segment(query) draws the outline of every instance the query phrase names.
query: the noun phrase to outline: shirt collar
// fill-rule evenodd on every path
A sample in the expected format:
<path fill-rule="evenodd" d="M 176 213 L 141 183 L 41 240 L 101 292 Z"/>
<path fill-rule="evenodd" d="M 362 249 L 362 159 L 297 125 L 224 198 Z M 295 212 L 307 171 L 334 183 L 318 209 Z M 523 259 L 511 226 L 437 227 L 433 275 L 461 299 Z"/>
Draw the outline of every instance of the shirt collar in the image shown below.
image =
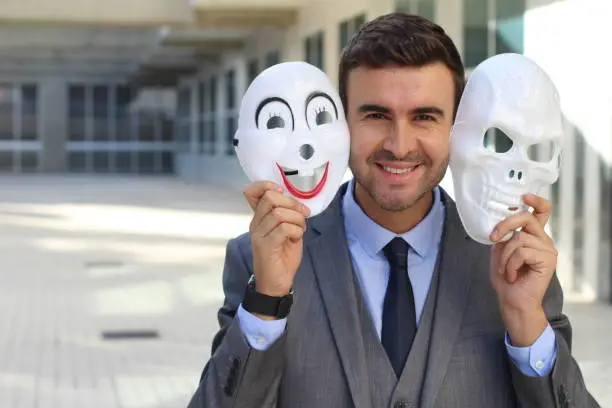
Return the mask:
<path fill-rule="evenodd" d="M 382 227 L 366 215 L 354 199 L 354 192 L 355 180 L 351 179 L 343 199 L 342 205 L 344 216 L 344 222 L 347 235 L 356 239 L 367 254 L 372 257 L 377 257 L 384 247 L 394 238 L 398 235 Z M 411 230 L 400 235 L 411 247 L 419 257 L 424 257 L 439 244 L 441 238 L 444 216 L 444 208 L 439 187 L 435 187 L 434 192 L 434 198 L 432 207 L 424 219 Z"/>

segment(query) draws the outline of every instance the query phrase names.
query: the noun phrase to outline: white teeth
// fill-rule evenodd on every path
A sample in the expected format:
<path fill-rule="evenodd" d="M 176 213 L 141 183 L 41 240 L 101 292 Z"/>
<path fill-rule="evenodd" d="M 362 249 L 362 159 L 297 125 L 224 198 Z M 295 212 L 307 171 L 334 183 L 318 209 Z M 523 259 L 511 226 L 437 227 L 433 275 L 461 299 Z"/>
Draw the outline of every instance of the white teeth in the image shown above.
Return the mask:
<path fill-rule="evenodd" d="M 313 176 L 314 174 L 314 169 L 310 168 L 312 169 L 299 170 L 298 173 L 298 175 L 301 177 L 306 177 Z"/>
<path fill-rule="evenodd" d="M 400 169 L 391 167 L 383 166 L 383 169 L 388 172 L 390 172 L 396 174 L 402 174 L 413 170 L 416 166 L 410 168 Z"/>

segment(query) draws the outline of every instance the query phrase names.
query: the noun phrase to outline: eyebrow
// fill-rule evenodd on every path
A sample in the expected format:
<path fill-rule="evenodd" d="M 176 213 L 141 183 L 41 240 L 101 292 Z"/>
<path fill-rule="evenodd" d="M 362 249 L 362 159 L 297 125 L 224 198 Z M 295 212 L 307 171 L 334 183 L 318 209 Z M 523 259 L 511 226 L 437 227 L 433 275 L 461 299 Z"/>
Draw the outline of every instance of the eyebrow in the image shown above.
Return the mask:
<path fill-rule="evenodd" d="M 409 113 L 413 115 L 432 114 L 444 117 L 444 111 L 438 107 L 432 106 L 425 106 L 412 109 Z M 367 112 L 390 113 L 391 111 L 389 108 L 381 105 L 371 104 L 364 104 L 359 106 L 358 111 L 362 113 Z"/>

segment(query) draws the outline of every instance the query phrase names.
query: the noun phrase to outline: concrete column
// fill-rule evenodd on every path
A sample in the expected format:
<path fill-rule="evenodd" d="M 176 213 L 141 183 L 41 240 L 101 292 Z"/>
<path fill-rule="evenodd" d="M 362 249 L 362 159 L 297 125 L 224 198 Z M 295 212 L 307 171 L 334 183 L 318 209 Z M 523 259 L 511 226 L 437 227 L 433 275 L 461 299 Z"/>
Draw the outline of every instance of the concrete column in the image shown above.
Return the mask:
<path fill-rule="evenodd" d="M 464 48 L 463 23 L 463 0 L 436 0 L 435 7 L 434 19 L 446 32 L 455 44 L 460 54 L 463 55 Z"/>
<path fill-rule="evenodd" d="M 66 148 L 68 128 L 67 118 L 68 114 L 68 98 L 67 85 L 65 81 L 58 78 L 46 78 L 39 82 L 40 96 L 40 113 L 41 117 L 39 121 L 42 144 L 42 156 L 41 171 L 46 173 L 59 172 L 64 172 L 67 168 L 67 159 Z"/>

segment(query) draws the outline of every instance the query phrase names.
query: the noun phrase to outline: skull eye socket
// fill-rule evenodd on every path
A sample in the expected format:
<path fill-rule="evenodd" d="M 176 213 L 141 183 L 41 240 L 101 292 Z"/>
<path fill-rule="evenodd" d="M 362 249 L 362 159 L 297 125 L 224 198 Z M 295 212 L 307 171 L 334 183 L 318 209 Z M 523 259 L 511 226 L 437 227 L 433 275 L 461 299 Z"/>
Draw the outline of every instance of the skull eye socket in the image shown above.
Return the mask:
<path fill-rule="evenodd" d="M 511 138 L 507 136 L 504 132 L 497 128 L 489 128 L 485 134 L 483 140 L 483 145 L 486 149 L 496 153 L 505 153 L 509 151 L 513 146 L 513 142 Z"/>
<path fill-rule="evenodd" d="M 527 154 L 530 160 L 542 163 L 549 162 L 553 159 L 555 155 L 556 145 L 553 140 L 548 140 L 546 141 L 530 145 L 527 150 Z"/>

